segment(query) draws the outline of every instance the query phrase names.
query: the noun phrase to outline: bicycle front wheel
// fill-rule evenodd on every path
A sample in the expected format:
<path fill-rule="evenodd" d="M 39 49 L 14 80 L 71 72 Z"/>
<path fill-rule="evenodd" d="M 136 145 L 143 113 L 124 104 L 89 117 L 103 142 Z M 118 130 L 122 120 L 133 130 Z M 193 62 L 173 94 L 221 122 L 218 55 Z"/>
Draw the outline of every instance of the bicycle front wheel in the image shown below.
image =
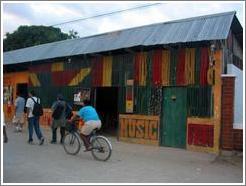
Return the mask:
<path fill-rule="evenodd" d="M 112 146 L 108 139 L 106 137 L 102 136 L 96 136 L 92 141 L 91 143 L 92 147 L 92 156 L 96 159 L 102 161 L 106 161 L 110 158 L 112 151 Z"/>
<path fill-rule="evenodd" d="M 68 133 L 64 138 L 63 146 L 65 151 L 67 152 L 65 153 L 72 155 L 76 155 L 79 151 L 81 146 L 80 143 L 79 136 L 75 133 Z"/>

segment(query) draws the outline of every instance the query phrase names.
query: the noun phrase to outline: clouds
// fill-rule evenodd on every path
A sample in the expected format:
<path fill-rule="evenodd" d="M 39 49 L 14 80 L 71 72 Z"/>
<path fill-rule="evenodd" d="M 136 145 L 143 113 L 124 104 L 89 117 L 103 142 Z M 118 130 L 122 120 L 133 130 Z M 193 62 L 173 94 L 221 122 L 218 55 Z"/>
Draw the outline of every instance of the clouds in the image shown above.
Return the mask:
<path fill-rule="evenodd" d="M 229 11 L 237 11 L 237 15 L 244 28 L 243 15 L 244 17 L 243 8 L 243 2 L 190 2 L 165 2 L 160 5 L 157 5 L 132 11 L 124 12 L 118 14 L 80 21 L 64 25 L 59 25 L 63 32 L 67 32 L 73 29 L 79 32 L 80 37 L 116 30 L 162 22 L 190 17 Z M 5 2 L 3 5 L 3 32 L 12 32 L 17 29 L 21 25 L 52 25 L 58 23 L 69 21 L 101 14 L 108 12 L 130 8 L 143 5 L 157 3 L 155 2 L 109 2 L 105 3 L 92 2 L 88 3 L 74 2 L 73 3 L 67 2 L 50 3 L 50 2 L 11 3 Z"/>
<path fill-rule="evenodd" d="M 5 33 L 9 32 L 12 33 L 13 31 L 17 29 L 18 22 L 19 23 L 21 23 L 21 25 L 30 25 L 32 24 L 30 20 L 25 18 L 26 17 L 19 17 L 18 15 L 10 13 L 6 13 L 6 16 L 3 17 L 3 32 Z"/>

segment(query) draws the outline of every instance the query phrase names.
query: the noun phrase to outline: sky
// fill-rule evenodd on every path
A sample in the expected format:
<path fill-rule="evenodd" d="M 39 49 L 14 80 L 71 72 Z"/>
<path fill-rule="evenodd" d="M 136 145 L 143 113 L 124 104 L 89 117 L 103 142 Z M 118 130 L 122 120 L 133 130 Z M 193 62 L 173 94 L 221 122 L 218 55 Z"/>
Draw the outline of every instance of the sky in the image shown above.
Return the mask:
<path fill-rule="evenodd" d="M 72 29 L 78 32 L 80 37 L 83 37 L 107 32 L 156 23 L 198 16 L 231 11 L 237 11 L 236 15 L 244 29 L 244 5 L 242 0 L 237 2 L 233 1 L 226 2 L 222 1 L 213 1 L 203 2 L 199 1 L 191 2 L 166 2 L 168 1 L 160 2 L 149 1 L 137 2 L 116 1 L 106 2 L 52 2 L 34 2 L 30 1 L 28 2 L 15 3 L 7 2 L 2 2 L 2 12 L 1 10 L 3 25 L 3 36 L 7 32 L 11 33 L 21 25 L 41 25 L 50 26 L 55 24 L 106 13 L 150 4 L 161 3 L 159 4 L 139 9 L 96 18 L 57 26 L 64 32 L 68 33 Z"/>

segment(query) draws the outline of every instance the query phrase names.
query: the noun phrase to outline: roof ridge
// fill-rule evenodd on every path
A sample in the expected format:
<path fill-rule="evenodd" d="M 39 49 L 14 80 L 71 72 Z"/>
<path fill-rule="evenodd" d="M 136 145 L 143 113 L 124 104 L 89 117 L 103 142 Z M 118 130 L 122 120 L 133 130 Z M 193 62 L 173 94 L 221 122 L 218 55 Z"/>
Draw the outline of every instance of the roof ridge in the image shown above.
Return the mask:
<path fill-rule="evenodd" d="M 232 14 L 236 14 L 236 11 L 231 11 L 227 12 L 224 12 L 213 14 L 204 15 L 195 17 L 191 17 L 187 18 L 174 20 L 163 22 L 156 23 L 145 25 L 138 26 L 134 27 L 128 28 L 117 30 L 101 33 L 93 35 L 86 36 L 81 38 L 77 38 L 76 40 L 92 37 L 103 35 L 104 35 L 117 32 L 128 30 L 144 27 L 146 27 L 156 25 L 170 23 L 175 23 L 188 21 L 196 19 L 199 19 L 212 17 L 216 17 L 224 15 Z"/>
<path fill-rule="evenodd" d="M 216 17 L 231 14 L 236 14 L 236 11 L 230 11 L 228 12 L 224 12 L 213 14 L 199 16 L 195 17 L 191 17 L 187 18 L 174 20 L 165 22 L 162 22 L 145 25 L 135 27 L 127 28 L 119 30 L 111 31 L 97 34 L 93 35 L 85 36 L 85 37 L 69 39 L 58 41 L 47 43 L 42 44 L 28 47 L 24 48 L 22 48 L 10 51 L 4 52 L 6 54 L 10 52 L 10 53 L 15 51 L 15 52 L 20 50 L 37 47 L 54 44 L 60 43 L 73 41 L 78 40 L 80 40 L 88 38 L 96 37 L 109 34 L 114 34 L 112 33 L 119 32 L 134 29 L 145 27 L 146 27 L 163 24 L 177 23 L 182 22 L 190 21 L 198 19 L 214 17 Z"/>

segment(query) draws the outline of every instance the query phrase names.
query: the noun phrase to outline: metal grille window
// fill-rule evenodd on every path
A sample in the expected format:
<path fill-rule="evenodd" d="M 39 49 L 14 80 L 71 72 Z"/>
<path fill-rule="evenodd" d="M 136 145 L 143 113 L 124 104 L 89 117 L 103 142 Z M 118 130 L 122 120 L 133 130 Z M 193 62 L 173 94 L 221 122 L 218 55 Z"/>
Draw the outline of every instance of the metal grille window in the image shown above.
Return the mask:
<path fill-rule="evenodd" d="M 187 104 L 188 116 L 206 117 L 210 117 L 213 116 L 213 98 L 212 87 L 210 86 L 199 87 L 197 86 L 191 86 L 193 87 L 188 87 L 187 92 Z"/>

